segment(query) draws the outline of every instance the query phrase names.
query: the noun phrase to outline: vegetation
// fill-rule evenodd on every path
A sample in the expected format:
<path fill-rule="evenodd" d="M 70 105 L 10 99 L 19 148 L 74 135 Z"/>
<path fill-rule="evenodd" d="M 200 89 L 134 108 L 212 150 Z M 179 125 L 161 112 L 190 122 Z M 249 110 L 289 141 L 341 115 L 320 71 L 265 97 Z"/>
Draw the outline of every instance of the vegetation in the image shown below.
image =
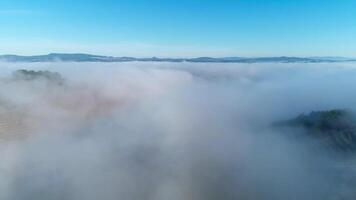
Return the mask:
<path fill-rule="evenodd" d="M 293 119 L 279 122 L 275 123 L 274 126 L 278 127 L 299 128 L 303 129 L 308 136 L 318 139 L 321 142 L 334 150 L 345 152 L 356 152 L 356 121 L 352 112 L 348 110 L 337 109 L 337 110 L 322 111 L 312 112 L 308 114 L 302 114 L 297 117 Z"/>
<path fill-rule="evenodd" d="M 52 82 L 52 83 L 63 84 L 64 82 L 64 80 L 62 76 L 58 73 L 45 70 L 41 71 L 43 70 L 36 71 L 32 70 L 21 69 L 16 71 L 13 74 L 13 78 L 17 80 L 24 80 L 29 81 L 41 79 Z"/>

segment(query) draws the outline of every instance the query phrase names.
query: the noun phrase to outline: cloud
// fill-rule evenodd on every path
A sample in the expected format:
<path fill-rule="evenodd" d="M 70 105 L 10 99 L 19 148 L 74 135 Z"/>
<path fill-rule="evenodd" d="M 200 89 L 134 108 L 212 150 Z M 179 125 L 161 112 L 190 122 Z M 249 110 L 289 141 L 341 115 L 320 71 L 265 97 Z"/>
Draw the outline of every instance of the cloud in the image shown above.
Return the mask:
<path fill-rule="evenodd" d="M 343 107 L 355 108 L 355 95 L 351 86 L 356 84 L 354 77 L 356 69 L 352 64 L 245 64 L 133 62 L 129 63 L 59 63 L 1 63 L 0 90 L 0 133 L 2 140 L 0 144 L 0 199 L 8 200 L 27 199 L 89 199 L 146 199 L 150 200 L 177 199 L 199 200 L 242 199 L 327 199 L 353 190 L 342 184 L 336 175 L 341 171 L 334 170 L 335 162 L 322 151 L 313 151 L 307 142 L 289 138 L 269 126 L 274 121 L 293 117 L 302 112 Z M 42 79 L 30 81 L 11 79 L 11 72 L 20 68 L 57 71 L 67 80 L 63 86 Z M 351 170 L 343 169 L 343 173 L 354 174 Z"/>

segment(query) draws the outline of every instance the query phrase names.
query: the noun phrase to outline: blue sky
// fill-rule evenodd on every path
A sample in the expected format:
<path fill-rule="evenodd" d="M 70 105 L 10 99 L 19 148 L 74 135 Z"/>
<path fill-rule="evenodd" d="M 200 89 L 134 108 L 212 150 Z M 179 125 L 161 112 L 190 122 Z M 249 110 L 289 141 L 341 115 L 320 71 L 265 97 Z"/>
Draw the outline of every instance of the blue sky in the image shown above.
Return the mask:
<path fill-rule="evenodd" d="M 156 56 L 169 57 L 220 56 L 347 56 L 356 57 L 356 0 L 199 0 L 83 0 L 0 0 L 0 54 L 43 54 L 51 52 L 80 52 L 119 56 Z"/>

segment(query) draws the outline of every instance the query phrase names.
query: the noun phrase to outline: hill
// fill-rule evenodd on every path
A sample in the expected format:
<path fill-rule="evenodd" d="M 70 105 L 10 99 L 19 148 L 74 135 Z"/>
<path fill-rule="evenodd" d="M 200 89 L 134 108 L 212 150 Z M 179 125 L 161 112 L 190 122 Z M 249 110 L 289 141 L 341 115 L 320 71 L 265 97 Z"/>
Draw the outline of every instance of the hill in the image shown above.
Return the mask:
<path fill-rule="evenodd" d="M 308 114 L 302 114 L 293 119 L 282 121 L 277 122 L 273 124 L 275 127 L 282 128 L 296 128 L 304 130 L 304 134 L 308 136 L 321 142 L 322 145 L 326 145 L 330 149 L 334 150 L 338 152 L 356 152 L 356 121 L 354 115 L 350 110 L 336 109 L 337 110 L 321 111 L 315 111 Z"/>
<path fill-rule="evenodd" d="M 54 62 L 58 61 L 71 62 L 128 62 L 132 61 L 153 62 L 183 62 L 206 63 L 314 63 L 337 62 L 352 62 L 356 61 L 356 59 L 351 58 L 329 57 L 287 57 L 283 56 L 279 57 L 223 57 L 219 58 L 209 57 L 185 58 L 162 58 L 154 57 L 146 58 L 126 57 L 122 57 L 104 56 L 87 54 L 77 53 L 72 54 L 64 53 L 53 53 L 46 55 L 25 56 L 13 55 L 0 55 L 0 61 L 11 62 Z"/>

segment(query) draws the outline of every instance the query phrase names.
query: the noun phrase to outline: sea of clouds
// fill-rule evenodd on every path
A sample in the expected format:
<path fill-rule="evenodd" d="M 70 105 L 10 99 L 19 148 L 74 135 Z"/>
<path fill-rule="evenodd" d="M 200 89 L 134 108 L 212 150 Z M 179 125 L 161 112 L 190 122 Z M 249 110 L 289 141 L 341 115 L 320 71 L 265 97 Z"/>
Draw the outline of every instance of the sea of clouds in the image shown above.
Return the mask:
<path fill-rule="evenodd" d="M 311 150 L 308 145 L 285 136 L 270 126 L 273 122 L 292 118 L 301 113 L 307 113 L 314 110 L 326 110 L 340 108 L 354 109 L 356 105 L 356 63 L 308 64 L 244 64 L 137 62 L 117 63 L 57 63 L 0 63 L 0 199 L 7 200 L 143 200 L 236 200 L 333 199 L 341 192 L 346 196 L 350 192 L 342 187 L 331 172 L 334 161 L 320 152 Z M 45 70 L 59 72 L 65 80 L 65 84 L 57 84 L 41 79 L 29 81 L 11 79 L 12 72 L 18 69 Z M 347 173 L 353 173 L 350 168 Z"/>

